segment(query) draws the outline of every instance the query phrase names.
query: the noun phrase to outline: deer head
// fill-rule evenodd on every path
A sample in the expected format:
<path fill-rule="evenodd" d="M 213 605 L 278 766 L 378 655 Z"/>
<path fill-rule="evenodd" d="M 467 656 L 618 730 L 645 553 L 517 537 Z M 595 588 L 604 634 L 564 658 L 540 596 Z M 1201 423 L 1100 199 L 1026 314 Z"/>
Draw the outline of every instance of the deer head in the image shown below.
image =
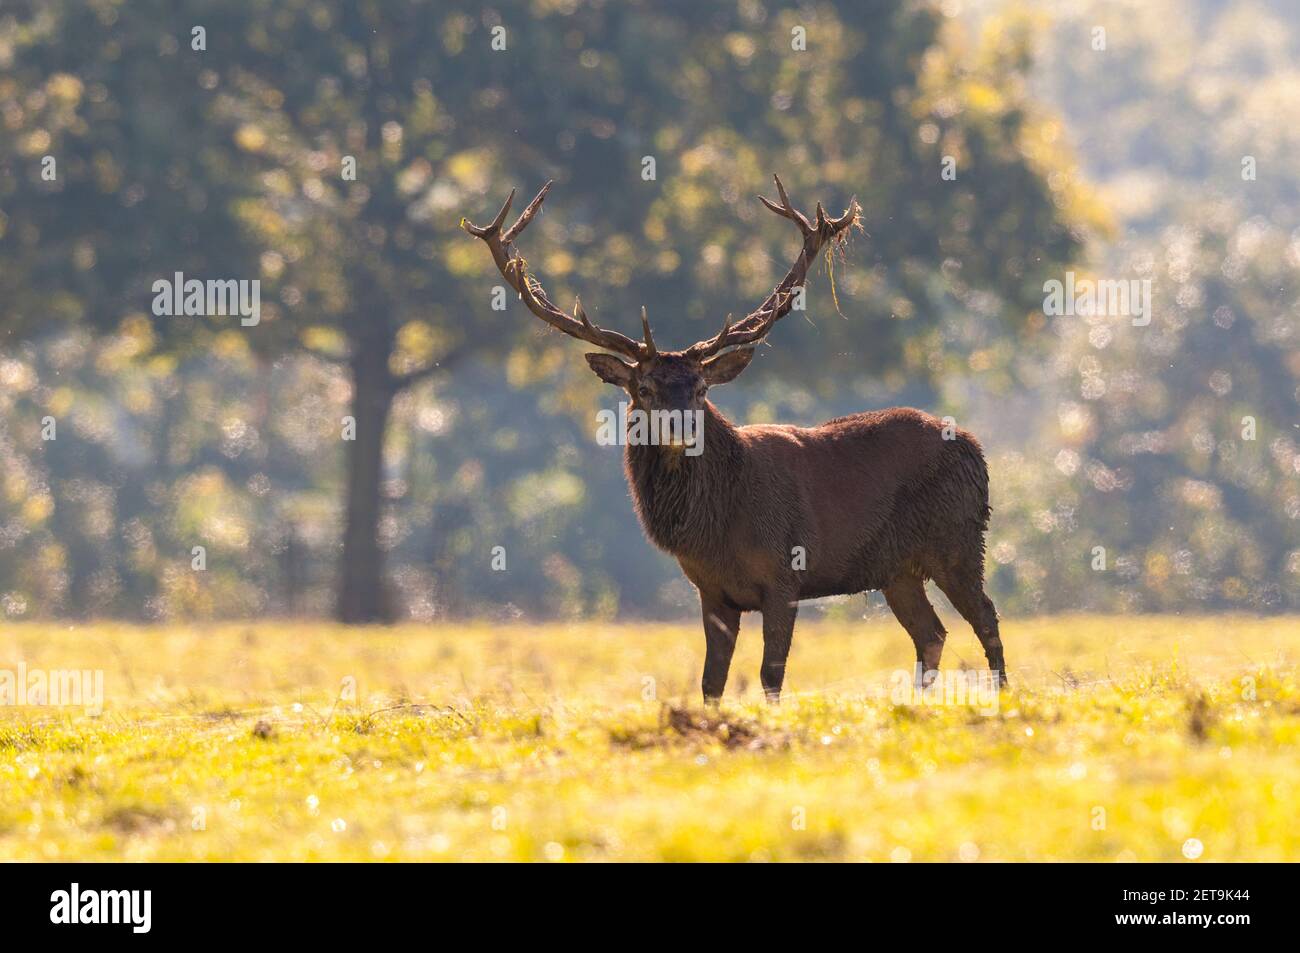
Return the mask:
<path fill-rule="evenodd" d="M 514 242 L 535 216 L 553 183 L 549 181 L 509 228 L 503 227 L 516 193 L 514 189 L 490 225 L 479 227 L 462 218 L 461 225 L 468 233 L 485 241 L 500 273 L 539 319 L 571 336 L 604 349 L 585 356 L 591 368 L 603 381 L 626 389 L 634 407 L 649 411 L 689 411 L 702 409 L 708 388 L 734 380 L 753 358 L 753 345 L 764 339 L 775 323 L 791 310 L 796 290 L 803 286 L 809 268 L 827 242 L 843 244 L 852 226 L 858 225 L 861 210 L 855 199 L 839 218 L 830 219 L 818 202 L 813 222 L 793 207 L 779 178 L 774 176 L 780 204 L 758 197 L 766 207 L 797 225 L 803 238 L 802 250 L 784 278 L 758 308 L 733 325 L 729 315 L 718 334 L 680 351 L 659 351 L 654 341 L 645 307 L 641 308 L 642 340 L 638 342 L 620 333 L 594 326 L 577 299 L 571 316 L 554 305 L 516 247 Z"/>

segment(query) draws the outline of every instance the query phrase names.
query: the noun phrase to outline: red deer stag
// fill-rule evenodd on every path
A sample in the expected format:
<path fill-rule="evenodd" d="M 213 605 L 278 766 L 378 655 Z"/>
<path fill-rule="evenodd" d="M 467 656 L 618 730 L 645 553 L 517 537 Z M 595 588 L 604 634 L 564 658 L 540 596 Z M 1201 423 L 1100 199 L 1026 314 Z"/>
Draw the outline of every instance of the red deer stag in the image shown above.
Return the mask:
<path fill-rule="evenodd" d="M 729 319 L 715 336 L 681 351 L 658 351 L 643 308 L 643 341 L 593 325 L 577 300 L 572 317 L 554 305 L 514 244 L 537 213 L 552 184 L 548 182 L 512 225 L 504 227 L 515 191 L 486 228 L 462 221 L 465 230 L 485 242 L 501 274 L 536 317 L 569 335 L 612 353 L 588 353 L 586 359 L 599 378 L 627 390 L 631 411 L 701 411 L 704 452 L 684 454 L 682 440 L 625 446 L 625 471 L 639 519 L 653 544 L 675 557 L 700 596 L 706 642 L 702 689 L 706 703 L 717 702 L 724 690 L 743 611 L 760 611 L 764 620 L 761 683 L 769 700 L 779 700 L 799 600 L 878 589 L 915 644 L 917 681 L 926 686 L 936 678 L 946 632 L 925 594 L 925 581 L 932 578 L 978 635 L 991 669 L 1007 684 L 996 608 L 983 590 L 984 538 L 989 516 L 987 467 L 977 439 L 919 410 L 896 408 L 841 417 L 811 428 L 782 425 L 735 426 L 705 397 L 709 388 L 735 379 L 752 360 L 755 345 L 788 311 L 822 248 L 841 246 L 862 211 L 854 200 L 840 218 L 828 218 L 819 202 L 813 221 L 793 207 L 778 177 L 779 204 L 761 197 L 764 206 L 798 226 L 803 248 L 790 270 L 759 308 L 732 325 Z"/>

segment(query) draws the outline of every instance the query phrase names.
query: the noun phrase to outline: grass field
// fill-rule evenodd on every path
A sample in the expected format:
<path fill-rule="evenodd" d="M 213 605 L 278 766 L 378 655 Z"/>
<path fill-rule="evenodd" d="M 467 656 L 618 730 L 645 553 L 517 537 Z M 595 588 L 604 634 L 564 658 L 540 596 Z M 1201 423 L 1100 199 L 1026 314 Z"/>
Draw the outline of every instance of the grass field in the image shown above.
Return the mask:
<path fill-rule="evenodd" d="M 706 715 L 696 694 L 704 640 L 694 625 L 451 625 L 362 630 L 304 623 L 153 628 L 112 625 L 19 624 L 0 630 L 0 670 L 100 669 L 105 682 L 102 714 L 66 707 L 0 707 L 0 859 L 400 860 L 404 859 L 937 860 L 1300 860 L 1300 686 L 1300 618 L 1080 617 L 1005 621 L 1003 630 L 1014 687 L 993 705 L 898 703 L 893 671 L 911 671 L 911 643 L 894 621 L 803 622 L 797 630 L 783 705 L 767 708 L 755 683 L 761 644 L 754 617 L 748 617 L 721 712 Z M 944 669 L 983 665 L 968 628 L 952 619 Z"/>

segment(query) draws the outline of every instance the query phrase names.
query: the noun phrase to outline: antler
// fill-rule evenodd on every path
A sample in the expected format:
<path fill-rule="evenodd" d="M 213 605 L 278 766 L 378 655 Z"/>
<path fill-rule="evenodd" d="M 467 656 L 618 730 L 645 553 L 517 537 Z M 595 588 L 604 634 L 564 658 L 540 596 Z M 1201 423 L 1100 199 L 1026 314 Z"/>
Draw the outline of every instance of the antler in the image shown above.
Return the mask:
<path fill-rule="evenodd" d="M 729 314 L 720 332 L 712 338 L 692 345 L 686 353 L 698 358 L 707 357 L 727 347 L 756 342 L 765 337 L 775 323 L 791 310 L 795 289 L 803 285 L 809 268 L 826 242 L 844 243 L 851 227 L 858 226 L 861 209 L 855 198 L 851 199 L 848 208 L 839 218 L 828 219 L 821 203 L 816 206 L 815 222 L 810 222 L 807 217 L 793 207 L 779 176 L 773 176 L 780 200 L 779 205 L 762 196 L 760 200 L 768 209 L 794 222 L 803 236 L 803 248 L 788 273 L 758 309 L 733 325 Z"/>
<path fill-rule="evenodd" d="M 460 227 L 486 243 L 501 274 L 533 313 L 543 321 L 571 336 L 638 361 L 656 354 L 644 308 L 642 314 L 646 343 L 638 342 L 618 332 L 604 329 L 591 324 L 579 300 L 575 299 L 574 316 L 567 315 L 551 302 L 536 275 L 528 273 L 526 261 L 514 246 L 514 241 L 536 215 L 554 181 L 548 181 L 511 226 L 503 231 L 502 227 L 516 194 L 514 189 L 489 226 L 479 227 L 462 218 Z"/>

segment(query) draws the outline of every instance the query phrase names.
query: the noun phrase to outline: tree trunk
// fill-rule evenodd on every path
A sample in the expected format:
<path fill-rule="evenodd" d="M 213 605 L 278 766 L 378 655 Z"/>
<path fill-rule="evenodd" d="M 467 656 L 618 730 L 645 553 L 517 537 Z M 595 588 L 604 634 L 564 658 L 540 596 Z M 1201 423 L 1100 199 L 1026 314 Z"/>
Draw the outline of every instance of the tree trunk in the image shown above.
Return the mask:
<path fill-rule="evenodd" d="M 395 383 L 388 369 L 388 348 L 372 346 L 363 347 L 352 362 L 353 394 L 351 413 L 355 421 L 355 439 L 347 443 L 348 466 L 345 529 L 343 543 L 337 616 L 341 622 L 352 624 L 386 622 L 391 616 L 385 589 L 383 555 L 377 537 L 381 506 L 381 474 L 385 431 L 395 392 Z"/>

